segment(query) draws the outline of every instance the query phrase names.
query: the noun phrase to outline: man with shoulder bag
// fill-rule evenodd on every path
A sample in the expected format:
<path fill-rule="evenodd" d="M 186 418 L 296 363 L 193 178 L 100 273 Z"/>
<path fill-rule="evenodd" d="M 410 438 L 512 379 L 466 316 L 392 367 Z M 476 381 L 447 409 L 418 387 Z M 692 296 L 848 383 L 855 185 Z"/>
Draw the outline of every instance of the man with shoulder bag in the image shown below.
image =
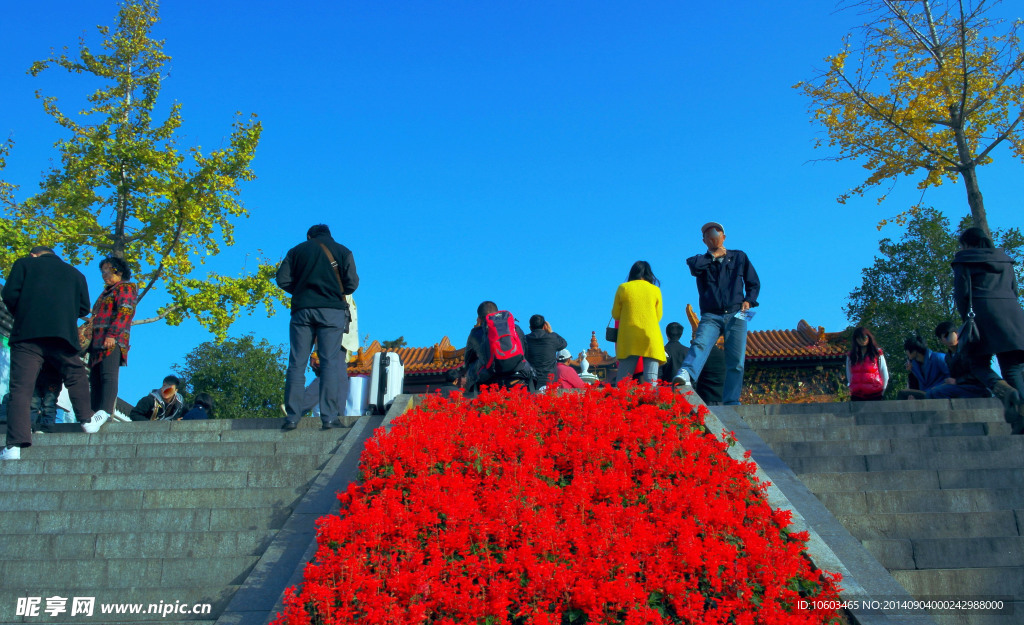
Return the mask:
<path fill-rule="evenodd" d="M 348 328 L 350 317 L 345 296 L 356 291 L 359 281 L 352 252 L 332 238 L 328 226 L 319 223 L 308 230 L 306 241 L 289 250 L 276 275 L 277 284 L 291 295 L 290 350 L 285 392 L 285 422 L 281 429 L 287 431 L 296 429 L 301 415 L 305 385 L 305 367 L 316 340 L 320 364 L 320 412 L 324 430 L 341 426 L 340 417 L 344 402 L 340 395 L 339 375 L 347 376 L 345 352 L 342 346 L 342 336 Z"/>

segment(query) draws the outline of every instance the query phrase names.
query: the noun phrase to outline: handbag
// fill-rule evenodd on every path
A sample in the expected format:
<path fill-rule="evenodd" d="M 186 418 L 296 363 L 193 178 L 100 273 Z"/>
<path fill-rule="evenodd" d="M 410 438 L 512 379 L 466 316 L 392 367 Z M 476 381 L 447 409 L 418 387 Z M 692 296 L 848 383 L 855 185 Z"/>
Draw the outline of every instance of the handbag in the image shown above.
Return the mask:
<path fill-rule="evenodd" d="M 980 342 L 980 333 L 975 320 L 975 313 L 973 310 L 973 292 L 971 274 L 969 268 L 965 268 L 968 299 L 968 311 L 963 324 L 958 334 L 958 349 L 968 349 L 970 344 Z"/>
<path fill-rule="evenodd" d="M 617 342 L 618 328 L 614 326 L 613 322 L 613 318 L 610 318 L 605 334 L 606 340 L 613 343 Z"/>
<path fill-rule="evenodd" d="M 80 353 L 83 353 L 87 351 L 91 345 L 93 336 L 92 316 L 85 323 L 78 328 L 78 336 L 80 349 Z"/>

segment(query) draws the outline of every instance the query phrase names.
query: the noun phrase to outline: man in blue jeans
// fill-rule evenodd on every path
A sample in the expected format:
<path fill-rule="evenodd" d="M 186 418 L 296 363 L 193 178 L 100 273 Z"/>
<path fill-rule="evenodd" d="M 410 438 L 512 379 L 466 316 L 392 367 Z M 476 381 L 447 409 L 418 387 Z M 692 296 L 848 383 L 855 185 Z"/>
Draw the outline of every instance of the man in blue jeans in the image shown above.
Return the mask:
<path fill-rule="evenodd" d="M 725 235 L 723 226 L 716 222 L 709 222 L 700 229 L 708 252 L 690 257 L 686 261 L 691 273 L 696 279 L 699 296 L 700 320 L 691 343 L 690 351 L 673 379 L 674 383 L 692 386 L 692 381 L 698 378 L 712 349 L 720 336 L 724 336 L 726 371 L 723 398 L 724 405 L 738 405 L 742 388 L 747 332 L 747 314 L 750 308 L 757 306 L 760 284 L 756 271 L 744 252 L 737 250 L 727 250 L 724 245 Z"/>
<path fill-rule="evenodd" d="M 325 430 L 342 426 L 339 419 L 343 406 L 339 396 L 339 375 L 347 375 L 345 352 L 341 347 L 342 336 L 349 326 L 350 317 L 345 295 L 354 293 L 359 283 L 352 252 L 332 238 L 328 226 L 319 223 L 308 230 L 306 241 L 289 250 L 276 275 L 277 284 L 291 295 L 290 350 L 285 392 L 285 422 L 282 427 L 283 431 L 295 430 L 300 419 L 305 385 L 305 367 L 316 339 L 320 364 L 320 397 L 321 419 Z"/>

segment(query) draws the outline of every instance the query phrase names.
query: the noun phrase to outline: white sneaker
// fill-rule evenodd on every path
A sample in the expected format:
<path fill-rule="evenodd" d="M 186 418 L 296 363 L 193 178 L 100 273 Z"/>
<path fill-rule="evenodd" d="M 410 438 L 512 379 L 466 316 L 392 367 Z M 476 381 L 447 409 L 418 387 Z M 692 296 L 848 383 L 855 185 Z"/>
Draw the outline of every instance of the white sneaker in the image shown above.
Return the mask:
<path fill-rule="evenodd" d="M 102 425 L 110 418 L 109 414 L 103 410 L 98 410 L 93 416 L 91 421 L 86 423 L 81 424 L 84 432 L 89 433 L 97 433 Z"/>
<path fill-rule="evenodd" d="M 126 415 L 120 413 L 115 412 L 115 413 L 110 415 L 110 420 L 113 422 L 122 422 L 129 423 L 131 422 L 130 418 Z"/>
<path fill-rule="evenodd" d="M 691 386 L 691 380 L 688 372 L 684 369 L 680 369 L 680 370 L 673 379 L 673 384 L 680 385 Z"/>
<path fill-rule="evenodd" d="M 21 447 L 13 447 L 7 448 L 5 445 L 0 452 L 0 460 L 16 460 L 20 459 L 20 455 Z"/>

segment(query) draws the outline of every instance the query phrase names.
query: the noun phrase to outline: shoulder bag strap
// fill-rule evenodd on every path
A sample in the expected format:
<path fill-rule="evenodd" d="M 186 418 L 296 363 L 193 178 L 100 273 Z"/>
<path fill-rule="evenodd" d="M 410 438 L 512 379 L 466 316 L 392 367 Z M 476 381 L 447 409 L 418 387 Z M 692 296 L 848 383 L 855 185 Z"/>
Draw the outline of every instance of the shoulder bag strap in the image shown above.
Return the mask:
<path fill-rule="evenodd" d="M 334 274 L 338 282 L 339 288 L 343 298 L 344 298 L 344 289 L 340 273 L 340 267 L 326 245 L 321 242 L 318 243 L 325 253 L 334 271 Z"/>
<path fill-rule="evenodd" d="M 970 268 L 965 266 L 965 270 L 967 281 L 967 288 L 969 308 L 968 317 L 973 319 L 975 316 L 973 309 L 973 292 L 972 277 L 971 273 Z"/>

